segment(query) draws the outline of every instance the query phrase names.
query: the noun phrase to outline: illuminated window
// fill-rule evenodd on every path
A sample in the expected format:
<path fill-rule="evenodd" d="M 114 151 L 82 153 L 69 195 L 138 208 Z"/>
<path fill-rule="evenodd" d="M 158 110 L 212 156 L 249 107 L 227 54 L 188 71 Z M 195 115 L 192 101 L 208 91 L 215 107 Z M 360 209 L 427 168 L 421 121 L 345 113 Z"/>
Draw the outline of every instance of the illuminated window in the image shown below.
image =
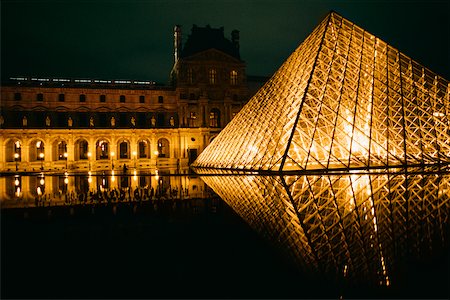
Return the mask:
<path fill-rule="evenodd" d="M 14 100 L 19 101 L 22 99 L 21 94 L 22 93 L 15 93 L 14 96 Z"/>
<path fill-rule="evenodd" d="M 188 118 L 188 127 L 195 127 L 197 126 L 196 122 L 197 116 L 196 117 L 196 112 L 190 112 L 190 114 Z"/>
<path fill-rule="evenodd" d="M 143 95 L 142 94 L 139 98 L 139 103 L 145 103 L 145 96 Z"/>
<path fill-rule="evenodd" d="M 58 97 L 58 101 L 60 102 L 64 102 L 65 100 L 65 94 L 59 94 Z"/>
<path fill-rule="evenodd" d="M 106 95 L 100 95 L 100 102 L 106 102 Z"/>
<path fill-rule="evenodd" d="M 192 70 L 190 67 L 187 71 L 187 80 L 189 84 L 192 84 L 193 82 L 193 75 Z"/>
<path fill-rule="evenodd" d="M 79 96 L 79 102 L 86 102 L 86 95 L 82 94 Z"/>
<path fill-rule="evenodd" d="M 163 103 L 163 96 L 158 96 L 158 103 Z"/>
<path fill-rule="evenodd" d="M 158 152 L 158 157 L 163 157 L 167 158 L 170 157 L 169 153 L 169 142 L 167 139 L 163 138 L 159 139 L 158 142 L 157 146 Z"/>
<path fill-rule="evenodd" d="M 216 84 L 217 78 L 217 71 L 214 69 L 210 69 L 209 72 L 209 83 L 212 84 Z"/>
<path fill-rule="evenodd" d="M 237 84 L 238 74 L 235 70 L 232 70 L 230 73 L 230 83 L 231 85 L 235 85 Z"/>
<path fill-rule="evenodd" d="M 210 127 L 216 127 L 214 128 L 220 127 L 220 111 L 217 109 L 215 108 L 210 111 Z"/>
<path fill-rule="evenodd" d="M 123 103 L 125 102 L 125 96 L 124 95 L 120 95 L 120 102 Z"/>
<path fill-rule="evenodd" d="M 43 101 L 44 99 L 44 98 L 42 93 L 38 93 L 36 97 L 36 100 L 39 101 Z"/>
<path fill-rule="evenodd" d="M 125 141 L 124 141 L 119 144 L 119 158 L 122 159 L 127 159 L 129 156 L 129 150 L 128 143 Z"/>
<path fill-rule="evenodd" d="M 101 140 L 96 143 L 96 159 L 99 160 L 107 160 L 109 157 L 109 144 L 108 142 L 104 140 Z"/>

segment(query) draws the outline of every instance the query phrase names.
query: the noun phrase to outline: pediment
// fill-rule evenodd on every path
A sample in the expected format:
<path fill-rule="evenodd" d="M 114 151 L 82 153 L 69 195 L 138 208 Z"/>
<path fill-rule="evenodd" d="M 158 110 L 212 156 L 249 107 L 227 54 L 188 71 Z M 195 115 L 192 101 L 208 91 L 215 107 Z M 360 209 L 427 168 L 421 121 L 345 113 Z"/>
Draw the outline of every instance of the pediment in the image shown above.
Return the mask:
<path fill-rule="evenodd" d="M 191 56 L 185 58 L 182 60 L 189 61 L 217 61 L 231 63 L 243 64 L 243 61 L 240 60 L 223 52 L 213 48 L 207 50 L 199 52 Z"/>

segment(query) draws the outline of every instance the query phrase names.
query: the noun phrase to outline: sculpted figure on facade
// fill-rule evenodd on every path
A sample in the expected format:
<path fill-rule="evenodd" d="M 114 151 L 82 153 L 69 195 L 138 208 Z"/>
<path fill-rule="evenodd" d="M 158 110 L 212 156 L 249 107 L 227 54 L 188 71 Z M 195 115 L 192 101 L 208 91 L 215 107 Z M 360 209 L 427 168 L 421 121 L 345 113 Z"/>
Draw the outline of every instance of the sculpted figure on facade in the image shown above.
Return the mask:
<path fill-rule="evenodd" d="M 69 115 L 68 122 L 68 127 L 72 127 L 73 123 L 73 121 L 71 117 Z"/>
<path fill-rule="evenodd" d="M 48 116 L 47 115 L 45 122 L 45 123 L 47 127 L 50 127 L 51 123 L 50 117 Z"/>
<path fill-rule="evenodd" d="M 89 121 L 90 127 L 94 127 L 94 118 L 91 116 Z"/>
<path fill-rule="evenodd" d="M 27 118 L 25 115 L 22 119 L 22 123 L 23 127 L 27 127 Z"/>
<path fill-rule="evenodd" d="M 136 122 L 134 116 L 132 116 L 131 119 L 131 123 L 134 128 L 136 126 Z"/>
<path fill-rule="evenodd" d="M 115 127 L 116 123 L 114 115 L 112 118 L 111 116 L 110 124 L 111 122 L 111 127 Z"/>
<path fill-rule="evenodd" d="M 154 116 L 152 116 L 151 119 L 151 126 L 154 127 L 156 126 L 156 120 Z"/>

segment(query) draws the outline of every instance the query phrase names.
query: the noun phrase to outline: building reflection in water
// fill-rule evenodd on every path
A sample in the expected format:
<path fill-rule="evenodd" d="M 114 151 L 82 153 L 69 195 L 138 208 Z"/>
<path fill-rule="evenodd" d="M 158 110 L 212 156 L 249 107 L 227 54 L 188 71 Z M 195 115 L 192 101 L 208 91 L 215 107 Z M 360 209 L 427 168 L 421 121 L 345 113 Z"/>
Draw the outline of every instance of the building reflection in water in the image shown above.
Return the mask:
<path fill-rule="evenodd" d="M 203 181 L 197 176 L 178 174 L 176 170 L 169 169 L 165 170 L 153 170 L 152 173 L 134 170 L 126 173 L 104 172 L 100 173 L 54 174 L 50 175 L 42 173 L 30 175 L 16 175 L 0 177 L 0 202 L 2 208 L 45 206 L 114 201 L 141 201 L 159 199 L 170 199 L 203 198 L 211 196 Z"/>
<path fill-rule="evenodd" d="M 207 176 L 201 177 L 215 192 L 258 232 L 279 246 L 285 252 L 303 269 L 330 275 L 356 282 L 363 280 L 378 284 L 390 286 L 396 263 L 407 257 L 419 257 L 429 252 L 436 241 L 442 246 L 448 237 L 445 229 L 449 222 L 450 174 L 446 173 L 412 172 L 416 170 L 390 172 L 384 173 L 354 173 L 338 174 L 273 176 L 228 174 L 224 176 Z"/>

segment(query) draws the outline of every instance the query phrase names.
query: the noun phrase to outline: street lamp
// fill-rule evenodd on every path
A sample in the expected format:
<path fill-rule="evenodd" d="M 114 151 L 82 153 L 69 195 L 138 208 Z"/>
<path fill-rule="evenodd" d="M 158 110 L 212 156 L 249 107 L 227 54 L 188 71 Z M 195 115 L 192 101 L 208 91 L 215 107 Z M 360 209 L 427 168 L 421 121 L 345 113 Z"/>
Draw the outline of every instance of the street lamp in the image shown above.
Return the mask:
<path fill-rule="evenodd" d="M 66 163 L 66 172 L 68 168 L 68 153 L 66 152 L 64 152 L 63 156 L 64 156 Z"/>
<path fill-rule="evenodd" d="M 43 164 L 44 154 L 42 151 L 39 155 L 40 161 L 41 159 L 41 171 L 44 170 Z"/>
<path fill-rule="evenodd" d="M 18 159 L 20 155 L 18 153 L 14 153 L 14 157 L 15 163 L 16 171 L 18 171 Z"/>
<path fill-rule="evenodd" d="M 109 153 L 111 154 L 111 158 L 112 170 L 114 170 L 114 157 L 115 153 L 112 151 Z"/>

